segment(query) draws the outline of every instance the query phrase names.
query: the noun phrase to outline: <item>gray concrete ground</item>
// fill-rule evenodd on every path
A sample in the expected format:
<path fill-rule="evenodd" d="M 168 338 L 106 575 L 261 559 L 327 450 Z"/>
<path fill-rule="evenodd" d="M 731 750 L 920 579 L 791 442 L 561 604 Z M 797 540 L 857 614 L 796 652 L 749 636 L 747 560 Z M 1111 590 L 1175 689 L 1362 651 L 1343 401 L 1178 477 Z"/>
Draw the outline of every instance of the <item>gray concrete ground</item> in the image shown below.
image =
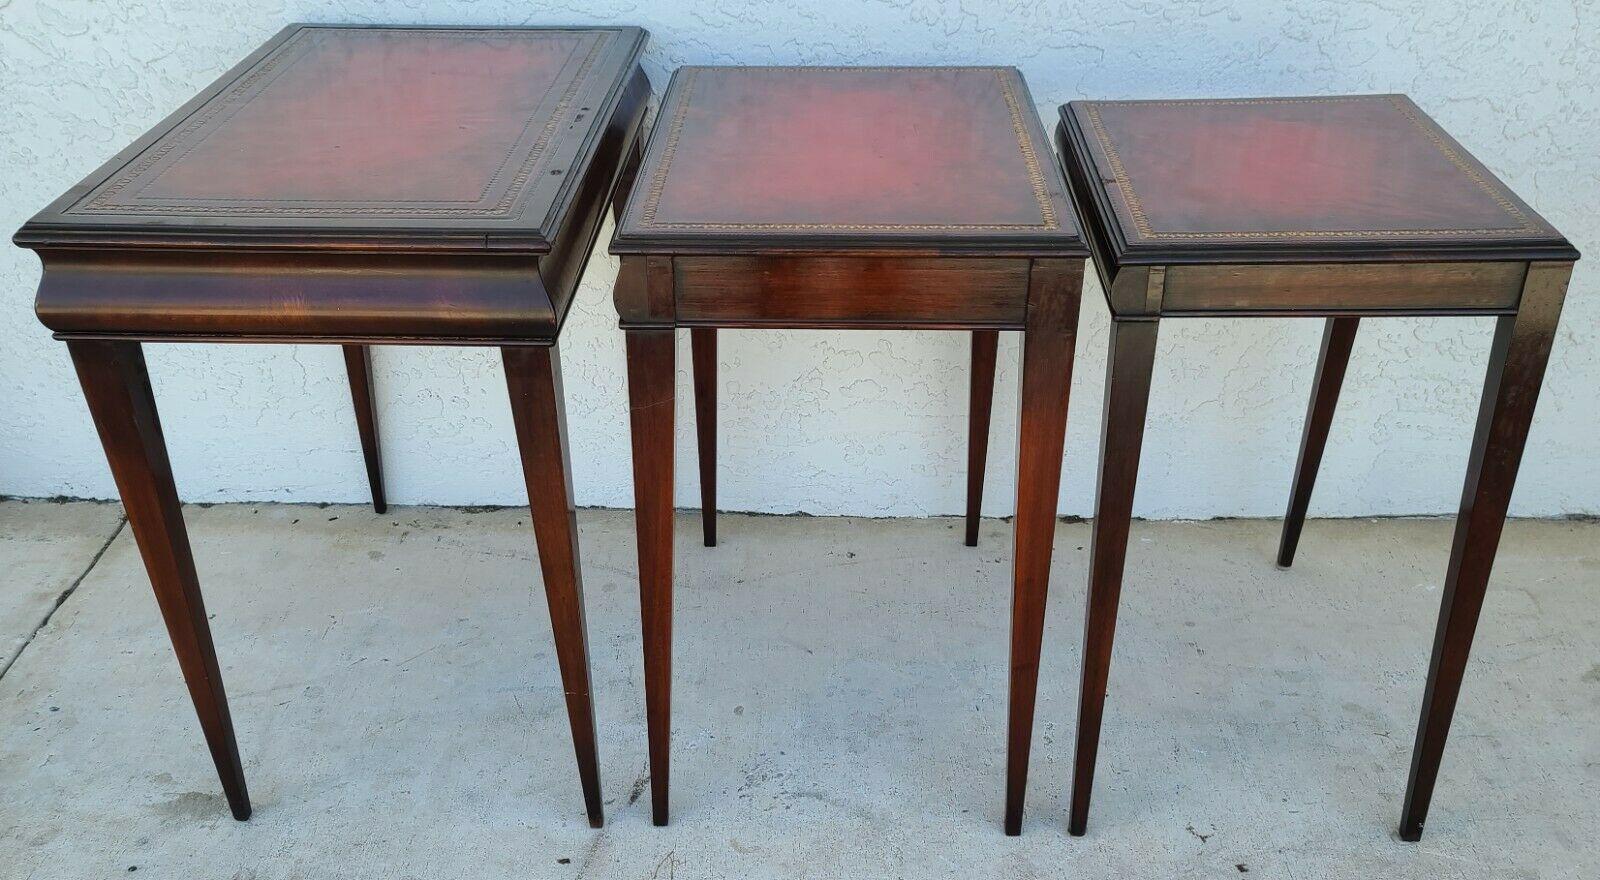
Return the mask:
<path fill-rule="evenodd" d="M 0 677 L 61 602 L 76 586 L 80 577 L 123 525 L 122 509 L 117 504 L 32 502 L 0 502 L 0 567 L 5 573 L 0 581 Z"/>
<path fill-rule="evenodd" d="M 229 818 L 128 530 L 117 531 L 116 506 L 0 503 L 0 634 L 30 640 L 0 681 L 0 876 L 23 878 L 142 876 L 186 878 L 793 877 L 1446 877 L 1592 878 L 1600 874 L 1600 524 L 1519 521 L 1508 528 L 1425 841 L 1406 845 L 1394 835 L 1451 529 L 1444 521 L 1311 522 L 1293 571 L 1274 568 L 1275 522 L 1136 523 L 1090 835 L 1076 840 L 1064 832 L 1088 525 L 1060 525 L 1026 825 L 1020 839 L 1001 835 L 1009 525 L 986 522 L 980 549 L 961 547 L 956 521 L 725 517 L 720 549 L 698 547 L 695 516 L 680 516 L 672 826 L 649 826 L 631 514 L 597 511 L 580 514 L 608 825 L 591 832 L 583 815 L 526 514 L 409 508 L 380 517 L 363 508 L 235 505 L 186 509 L 257 813 L 247 824 Z M 36 635 L 38 620 L 81 575 L 81 581 Z"/>

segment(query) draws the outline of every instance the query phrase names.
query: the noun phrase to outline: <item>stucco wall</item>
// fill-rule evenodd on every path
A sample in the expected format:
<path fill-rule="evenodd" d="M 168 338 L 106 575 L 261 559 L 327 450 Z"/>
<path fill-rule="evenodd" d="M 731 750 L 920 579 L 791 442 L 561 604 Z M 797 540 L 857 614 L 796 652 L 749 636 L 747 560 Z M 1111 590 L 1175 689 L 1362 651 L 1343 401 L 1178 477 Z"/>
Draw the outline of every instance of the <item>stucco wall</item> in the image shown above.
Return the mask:
<path fill-rule="evenodd" d="M 1079 97 L 1227 96 L 1406 91 L 1594 259 L 1600 259 L 1600 10 L 1592 0 L 1373 0 L 1364 3 L 1269 0 L 1041 2 L 881 0 L 671 2 L 667 0 L 326 2 L 202 0 L 0 0 L 0 230 L 10 230 L 289 21 L 642 24 L 652 32 L 646 67 L 658 89 L 678 63 L 918 64 L 1001 63 L 1020 66 L 1049 125 L 1057 103 Z M 963 495 L 967 338 L 959 333 L 725 332 L 722 339 L 722 506 L 735 509 L 881 515 L 959 512 Z M 1163 327 L 1136 512 L 1153 518 L 1281 514 L 1320 331 L 1320 320 L 1182 321 Z M 334 347 L 156 346 L 147 350 L 180 490 L 188 500 L 360 501 L 367 492 L 339 354 Z M 1358 342 L 1312 515 L 1429 513 L 1455 510 L 1491 330 L 1488 320 L 1369 320 Z M 391 500 L 401 503 L 524 503 L 500 364 L 490 350 L 381 348 L 375 358 Z M 108 497 L 115 493 L 64 350 L 34 320 L 31 303 L 39 265 L 31 253 L 0 246 L 0 494 Z M 1513 508 L 1519 514 L 1600 513 L 1600 354 L 1595 350 L 1600 269 L 1579 263 Z M 622 353 L 608 294 L 616 263 L 602 253 L 593 260 L 562 343 L 577 496 L 582 505 L 632 506 Z M 1087 514 L 1093 491 L 1107 318 L 1098 289 L 1086 289 L 1060 511 Z M 1014 475 L 1016 341 L 1007 333 L 1002 345 L 987 513 L 1009 513 Z M 679 498 L 695 503 L 691 414 L 684 371 L 680 376 Z"/>

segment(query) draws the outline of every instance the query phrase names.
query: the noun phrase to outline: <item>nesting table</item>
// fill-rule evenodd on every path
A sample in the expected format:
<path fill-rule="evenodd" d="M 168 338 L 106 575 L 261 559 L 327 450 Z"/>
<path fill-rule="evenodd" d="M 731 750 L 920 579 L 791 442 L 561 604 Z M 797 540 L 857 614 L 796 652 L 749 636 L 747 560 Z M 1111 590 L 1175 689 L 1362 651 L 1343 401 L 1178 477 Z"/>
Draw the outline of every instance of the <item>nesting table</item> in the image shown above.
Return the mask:
<path fill-rule="evenodd" d="M 713 424 L 714 334 L 718 328 L 950 329 L 986 334 L 1013 329 L 1023 333 L 1005 826 L 1014 835 L 1020 829 L 1085 249 L 1027 88 L 1012 68 L 680 68 L 670 83 L 611 249 L 622 258 L 614 299 L 625 334 L 633 449 L 653 821 L 668 820 L 672 598 L 675 329 L 691 328 L 703 476 L 715 458 L 705 430 Z"/>
<path fill-rule="evenodd" d="M 36 302 L 39 319 L 66 340 L 233 814 L 242 821 L 251 809 L 219 666 L 140 344 L 145 341 L 344 344 L 376 505 L 383 506 L 366 346 L 373 344 L 487 345 L 501 348 L 587 813 L 593 826 L 603 821 L 557 337 L 615 188 L 637 157 L 637 138 L 650 88 L 637 63 L 646 37 L 638 28 L 375 28 L 292 25 L 26 224 L 14 241 L 38 252 L 45 267 Z"/>
<path fill-rule="evenodd" d="M 1283 567 L 1292 562 L 1360 318 L 1400 315 L 1495 316 L 1496 325 L 1445 585 L 1399 831 L 1406 841 L 1420 838 L 1483 599 L 1576 252 L 1570 244 L 1403 95 L 1228 100 L 1076 102 L 1062 107 L 1057 143 L 1112 314 L 1098 485 L 1093 526 L 1078 729 L 1069 831 L 1085 831 L 1159 322 L 1178 317 L 1319 316 L 1327 322 L 1278 556 Z"/>

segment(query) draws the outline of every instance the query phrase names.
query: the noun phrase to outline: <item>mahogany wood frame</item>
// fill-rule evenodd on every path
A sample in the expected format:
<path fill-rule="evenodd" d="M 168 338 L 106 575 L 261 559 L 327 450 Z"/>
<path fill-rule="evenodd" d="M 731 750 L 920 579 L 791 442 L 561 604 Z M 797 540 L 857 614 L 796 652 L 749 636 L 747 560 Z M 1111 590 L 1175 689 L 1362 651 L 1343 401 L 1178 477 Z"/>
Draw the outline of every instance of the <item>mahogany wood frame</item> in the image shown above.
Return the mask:
<path fill-rule="evenodd" d="M 998 329 L 1022 331 L 1018 488 L 1015 534 L 1005 817 L 1006 834 L 1020 834 L 1077 322 L 1084 265 L 1082 258 L 942 258 L 941 273 L 955 290 L 982 291 L 975 318 L 956 297 L 924 295 L 930 258 L 795 255 L 771 262 L 761 276 L 769 283 L 751 284 L 740 259 L 708 263 L 705 257 L 623 254 L 614 296 L 626 339 L 633 449 L 653 822 L 667 824 L 669 784 L 674 431 L 676 328 L 691 328 L 706 546 L 714 546 L 715 330 L 719 327 L 826 327 L 872 329 L 972 329 L 975 375 L 991 379 L 973 384 L 973 492 L 981 493 L 983 448 L 986 444 L 996 336 Z M 795 313 L 793 292 L 820 278 L 825 289 L 834 277 L 877 283 L 856 297 L 817 297 L 805 314 Z M 733 287 L 741 288 L 737 311 L 721 299 L 715 321 L 698 305 Z M 696 304 L 686 316 L 679 305 L 685 301 Z M 1013 280 L 1009 285 L 995 284 L 996 276 Z M 967 521 L 974 541 L 975 515 Z"/>
<path fill-rule="evenodd" d="M 1572 267 L 1571 262 L 1536 262 L 1519 267 L 1525 275 L 1515 312 L 1498 316 L 1448 569 L 1399 830 L 1402 840 L 1420 840 L 1465 667 Z M 1098 747 L 1144 422 L 1155 356 L 1158 317 L 1125 318 L 1113 315 L 1098 484 L 1092 532 L 1082 677 L 1069 828 L 1074 836 L 1085 833 Z M 1304 314 L 1334 313 L 1328 317 L 1277 560 L 1280 567 L 1292 565 L 1359 319 L 1343 310 L 1309 308 Z M 1326 287 L 1298 290 L 1309 298 Z M 1482 315 L 1483 310 L 1462 310 L 1461 315 Z"/>
<path fill-rule="evenodd" d="M 1399 828 L 1402 840 L 1419 841 L 1434 789 L 1446 739 L 1576 252 L 1555 233 L 1526 247 L 1520 260 L 1503 246 L 1475 251 L 1467 243 L 1447 242 L 1434 257 L 1396 246 L 1386 254 L 1363 242 L 1360 254 L 1307 253 L 1299 263 L 1291 250 L 1269 254 L 1211 253 L 1198 244 L 1145 259 L 1121 244 L 1083 164 L 1089 150 L 1070 107 L 1063 107 L 1056 142 L 1112 314 L 1099 470 L 1091 544 L 1078 727 L 1068 832 L 1085 834 L 1106 696 L 1110 662 L 1159 323 L 1167 319 L 1201 315 L 1225 317 L 1290 316 L 1325 317 L 1326 325 L 1277 560 L 1282 567 L 1292 563 L 1359 322 L 1364 318 L 1403 315 L 1494 316 L 1497 323 L 1464 485 Z"/>
<path fill-rule="evenodd" d="M 1075 334 L 1087 248 L 1073 218 L 1064 180 L 1046 160 L 1049 144 L 1019 71 L 1002 67 L 684 67 L 675 72 L 610 250 L 622 259 L 613 298 L 626 339 L 634 465 L 653 822 L 668 821 L 676 329 L 690 330 L 705 543 L 716 544 L 716 343 L 721 328 L 936 329 L 973 333 L 968 531 L 975 538 L 998 330 L 1023 333 L 1005 825 L 1008 835 L 1020 832 Z M 729 131 L 749 134 L 731 150 L 704 150 L 707 137 L 726 138 Z M 946 128 L 962 135 L 952 147 Z M 796 127 L 796 117 L 822 121 Z"/>
<path fill-rule="evenodd" d="M 649 82 L 637 64 L 645 36 L 638 28 L 615 29 L 606 60 L 611 72 L 585 88 L 594 121 L 570 129 L 573 141 L 552 148 L 571 158 L 572 185 L 548 211 L 552 227 L 528 239 L 526 227 L 513 224 L 504 242 L 437 240 L 440 230 L 423 221 L 371 231 L 360 217 L 311 229 L 233 229 L 211 220 L 205 229 L 176 230 L 170 225 L 97 224 L 73 218 L 62 208 L 303 30 L 316 27 L 295 24 L 22 229 L 14 241 L 39 253 L 44 266 L 37 306 L 39 316 L 68 346 L 233 815 L 245 821 L 252 810 L 216 653 L 144 359 L 142 342 L 253 342 L 342 344 L 375 510 L 385 510 L 369 347 L 376 344 L 490 345 L 501 351 L 588 822 L 603 825 L 595 725 L 557 336 L 608 209 L 618 212 L 639 164 Z M 357 291 L 365 309 L 313 311 L 329 277 Z M 465 302 L 505 303 L 504 311 L 475 313 L 436 306 L 458 296 Z M 183 309 L 150 308 L 149 291 L 173 298 Z M 282 288 L 306 294 L 284 304 L 260 293 Z"/>

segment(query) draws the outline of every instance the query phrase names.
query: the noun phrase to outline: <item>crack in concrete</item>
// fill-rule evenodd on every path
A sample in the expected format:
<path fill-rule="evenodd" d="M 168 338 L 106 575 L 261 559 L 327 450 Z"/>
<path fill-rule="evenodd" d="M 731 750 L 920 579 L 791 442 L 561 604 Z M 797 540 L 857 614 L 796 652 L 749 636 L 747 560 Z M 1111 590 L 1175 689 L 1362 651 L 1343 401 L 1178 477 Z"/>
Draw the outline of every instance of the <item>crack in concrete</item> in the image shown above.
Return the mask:
<path fill-rule="evenodd" d="M 646 766 L 635 781 L 631 789 L 627 804 L 631 806 L 639 800 L 643 793 L 649 778 L 649 768 Z"/>
<path fill-rule="evenodd" d="M 58 611 L 92 571 L 127 524 L 127 519 L 124 514 L 106 540 L 93 556 L 85 568 L 57 597 L 54 604 L 28 636 L 8 662 L 0 670 L 1 680 L 20 659 L 38 635 L 49 623 Z"/>

